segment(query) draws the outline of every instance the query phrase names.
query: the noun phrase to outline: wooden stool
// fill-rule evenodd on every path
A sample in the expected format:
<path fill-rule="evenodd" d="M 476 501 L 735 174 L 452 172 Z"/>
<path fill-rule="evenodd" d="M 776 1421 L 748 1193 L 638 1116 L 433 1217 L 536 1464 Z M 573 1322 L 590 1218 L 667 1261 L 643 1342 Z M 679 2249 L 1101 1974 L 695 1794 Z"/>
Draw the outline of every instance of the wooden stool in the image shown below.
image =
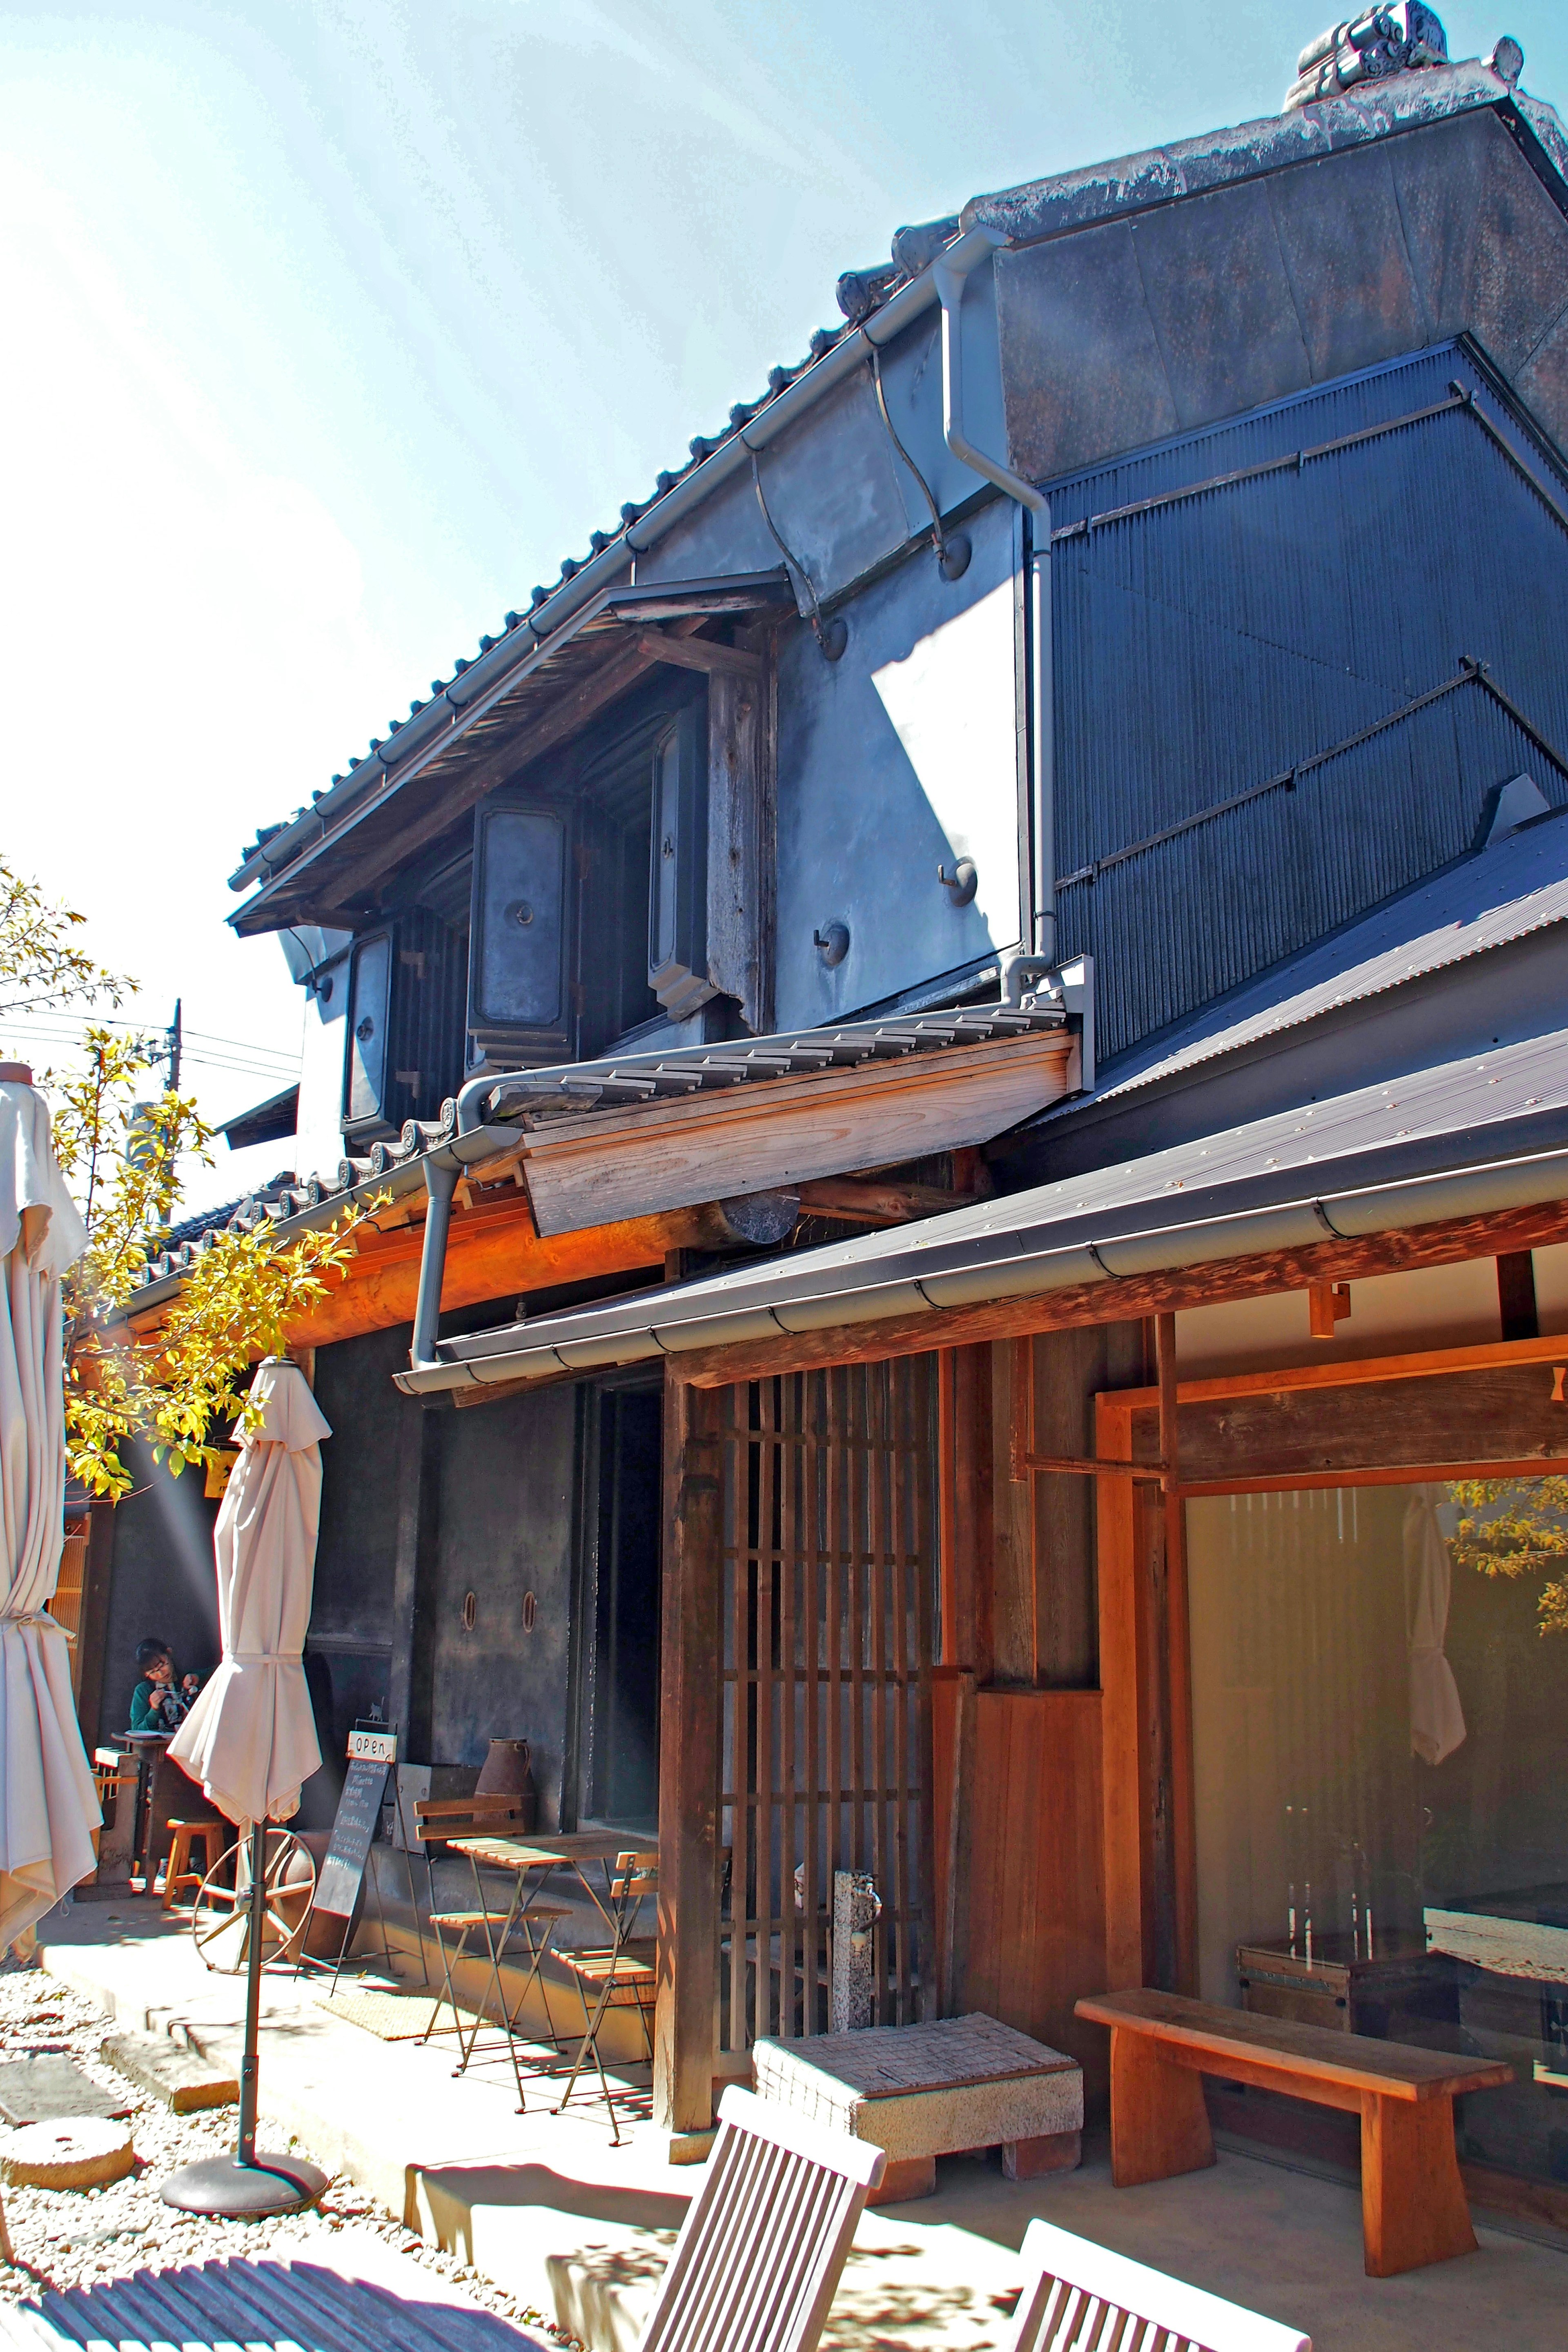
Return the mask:
<path fill-rule="evenodd" d="M 214 1860 L 212 1843 L 218 1824 L 214 1821 L 170 1819 L 166 1824 L 171 1835 L 161 1906 L 166 1911 L 172 1906 L 176 1891 L 184 1887 L 199 1887 Z M 191 1867 L 191 1849 L 197 1840 L 202 1844 L 203 1866 L 199 1871 Z"/>

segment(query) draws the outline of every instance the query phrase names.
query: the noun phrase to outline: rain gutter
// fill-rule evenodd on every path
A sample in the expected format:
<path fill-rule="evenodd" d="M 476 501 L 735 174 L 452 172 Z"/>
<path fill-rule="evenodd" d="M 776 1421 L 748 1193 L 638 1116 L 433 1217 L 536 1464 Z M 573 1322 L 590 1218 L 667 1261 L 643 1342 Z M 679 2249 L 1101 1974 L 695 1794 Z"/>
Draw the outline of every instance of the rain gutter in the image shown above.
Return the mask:
<path fill-rule="evenodd" d="M 629 560 L 634 564 L 733 475 L 749 472 L 753 453 L 769 446 L 823 396 L 852 375 L 940 299 L 935 272 L 942 268 L 965 277 L 1006 240 L 998 231 L 985 226 L 964 232 L 932 263 L 779 393 L 555 591 L 540 609 L 546 621 L 528 615 L 369 756 L 309 811 L 276 834 L 230 877 L 230 889 L 242 890 L 257 880 L 263 890 L 305 855 L 366 813 L 361 809 L 336 826 L 329 822 L 333 808 L 369 795 L 366 805 L 377 804 L 389 787 L 409 782 L 564 641 L 563 631 L 602 594 L 626 584 Z M 970 463 L 986 480 L 999 478 L 977 455 Z M 228 919 L 237 925 L 256 907 L 254 899 Z"/>
<path fill-rule="evenodd" d="M 608 1311 L 550 1318 L 504 1353 L 419 1364 L 393 1377 L 405 1392 L 416 1395 L 500 1382 L 551 1378 L 815 1330 L 847 1328 L 929 1311 L 933 1314 L 1201 1266 L 1216 1261 L 1373 1235 L 1568 1198 L 1568 1149 L 1521 1159 L 1233 1213 L 1196 1222 L 1042 1248 L 1021 1248 L 1017 1235 L 998 1236 L 996 1255 L 984 1262 L 855 1286 L 853 1266 L 822 1286 L 770 1302 L 755 1297 L 755 1278 L 745 1286 L 753 1295 L 729 1307 L 707 1285 L 664 1291 L 611 1324 Z M 575 1339 L 565 1327 L 574 1319 L 584 1327 Z"/>

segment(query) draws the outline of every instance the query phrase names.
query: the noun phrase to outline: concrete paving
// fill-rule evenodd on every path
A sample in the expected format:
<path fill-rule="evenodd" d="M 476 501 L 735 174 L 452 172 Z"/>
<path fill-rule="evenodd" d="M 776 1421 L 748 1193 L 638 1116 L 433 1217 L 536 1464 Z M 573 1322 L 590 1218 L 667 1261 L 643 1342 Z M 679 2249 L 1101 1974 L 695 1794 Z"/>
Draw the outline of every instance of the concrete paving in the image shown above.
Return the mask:
<path fill-rule="evenodd" d="M 1021 2275 L 1017 2249 L 1034 2214 L 1310 2332 L 1320 2352 L 1489 2352 L 1500 2335 L 1512 2352 L 1559 2352 L 1568 2337 L 1568 2254 L 1480 2222 L 1479 2254 L 1392 2281 L 1369 2281 L 1363 2273 L 1359 2196 L 1352 2188 L 1226 2152 L 1215 2170 L 1126 2192 L 1111 2189 L 1104 2147 L 1090 2136 L 1082 2169 L 1033 2182 L 1006 2183 L 994 2158 L 942 2159 L 936 2197 L 865 2216 L 823 2342 L 834 2352 L 991 2352 L 1003 2345 Z M 521 2116 L 509 2070 L 452 2078 L 450 2048 L 384 2042 L 317 2007 L 312 1986 L 280 1974 L 267 1979 L 260 2044 L 261 2107 L 280 2142 L 291 2134 L 408 2221 L 600 2352 L 630 2352 L 697 2176 L 668 2162 L 668 2142 L 645 2123 L 616 2148 L 600 2110 L 553 2118 L 543 2084 Z M 216 2063 L 233 2063 L 242 2021 L 242 1980 L 205 1971 L 184 1924 L 145 1900 L 74 1905 L 40 1926 L 43 1966 L 97 2000 L 121 2025 L 185 2042 Z"/>

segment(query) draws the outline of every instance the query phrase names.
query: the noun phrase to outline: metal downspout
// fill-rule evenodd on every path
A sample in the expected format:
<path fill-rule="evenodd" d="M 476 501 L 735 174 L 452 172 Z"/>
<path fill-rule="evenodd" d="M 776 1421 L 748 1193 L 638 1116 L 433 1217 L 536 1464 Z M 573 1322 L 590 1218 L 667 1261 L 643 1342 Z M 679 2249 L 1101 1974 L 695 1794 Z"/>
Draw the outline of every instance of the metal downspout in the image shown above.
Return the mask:
<path fill-rule="evenodd" d="M 447 1164 L 432 1156 L 426 1160 L 425 1171 L 429 1200 L 423 1237 L 419 1282 L 410 1355 L 411 1366 L 416 1370 L 430 1368 L 439 1361 L 437 1354 L 442 1285 L 452 1202 L 460 1170 L 456 1162 Z"/>
<path fill-rule="evenodd" d="M 960 461 L 1010 496 L 1025 509 L 1027 519 L 1030 596 L 1027 690 L 1030 701 L 1030 762 L 1032 951 L 1004 959 L 1002 978 L 1004 1001 L 1020 1003 L 1027 982 L 1043 977 L 1057 966 L 1057 947 L 1051 573 L 1051 520 L 1048 501 L 1037 487 L 975 446 L 964 434 L 962 349 L 962 308 L 968 275 L 983 256 L 967 238 L 932 263 L 932 278 L 942 310 L 943 425 L 946 446 Z M 1006 242 L 994 236 L 990 250 Z"/>
<path fill-rule="evenodd" d="M 477 1111 L 480 1099 L 500 1083 L 495 1073 L 468 1082 L 458 1093 L 457 1131 L 427 1154 L 423 1163 L 429 1201 L 424 1231 L 410 1360 L 414 1370 L 428 1369 L 438 1362 L 437 1346 L 451 1206 L 458 1179 L 465 1167 L 517 1143 L 516 1129 L 489 1127 Z"/>

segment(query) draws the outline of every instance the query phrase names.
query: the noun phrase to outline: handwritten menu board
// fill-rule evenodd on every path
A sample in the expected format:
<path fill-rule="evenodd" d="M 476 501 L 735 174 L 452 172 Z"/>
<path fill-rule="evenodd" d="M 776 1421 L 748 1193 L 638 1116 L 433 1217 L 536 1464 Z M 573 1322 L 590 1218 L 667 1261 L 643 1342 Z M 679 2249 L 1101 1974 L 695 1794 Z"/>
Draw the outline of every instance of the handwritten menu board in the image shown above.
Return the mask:
<path fill-rule="evenodd" d="M 378 1828 L 389 1768 L 383 1759 L 359 1756 L 351 1759 L 316 1891 L 314 1908 L 345 1919 L 351 1917 L 360 1893 L 371 1847 Z"/>

